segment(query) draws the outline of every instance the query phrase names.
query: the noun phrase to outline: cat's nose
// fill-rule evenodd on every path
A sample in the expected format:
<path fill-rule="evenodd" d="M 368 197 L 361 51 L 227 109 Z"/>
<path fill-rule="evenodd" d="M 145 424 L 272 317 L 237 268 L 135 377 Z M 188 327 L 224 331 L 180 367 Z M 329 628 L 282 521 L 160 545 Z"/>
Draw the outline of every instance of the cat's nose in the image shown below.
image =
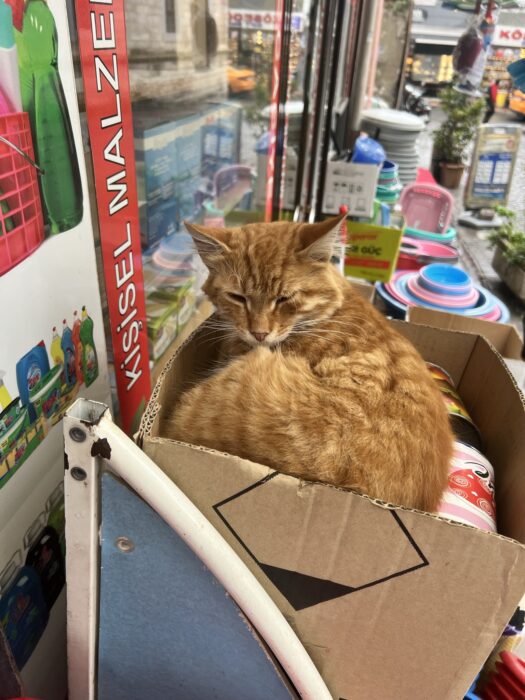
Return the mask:
<path fill-rule="evenodd" d="M 250 333 L 254 336 L 257 341 L 262 342 L 267 337 L 269 333 L 267 332 L 260 332 L 250 331 Z"/>

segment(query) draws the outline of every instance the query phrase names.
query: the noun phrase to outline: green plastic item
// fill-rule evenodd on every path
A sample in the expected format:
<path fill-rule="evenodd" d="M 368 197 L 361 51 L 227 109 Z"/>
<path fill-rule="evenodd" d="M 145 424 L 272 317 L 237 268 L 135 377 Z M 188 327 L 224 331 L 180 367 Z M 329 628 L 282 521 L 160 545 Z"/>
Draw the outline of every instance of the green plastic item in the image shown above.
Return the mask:
<path fill-rule="evenodd" d="M 68 230 L 79 224 L 83 215 L 82 187 L 74 140 L 66 101 L 58 69 L 58 38 L 54 18 L 45 0 L 27 0 L 21 32 L 16 31 L 15 36 L 18 50 L 21 88 L 23 108 L 29 115 L 34 143 L 35 159 L 44 172 L 40 178 L 44 215 L 53 235 Z"/>
<path fill-rule="evenodd" d="M 88 316 L 85 305 L 82 308 L 82 319 L 79 333 L 82 346 L 82 370 L 85 386 L 89 386 L 95 381 L 98 376 L 98 360 L 93 337 L 93 320 Z"/>
<path fill-rule="evenodd" d="M 0 226 L 0 236 L 3 235 L 3 228 L 7 232 L 11 231 L 15 228 L 15 224 L 11 216 L 6 216 L 10 210 L 10 208 L 5 198 L 1 189 L 0 190 L 0 206 L 2 213 L 4 216 L 3 222 L 3 226 Z"/>

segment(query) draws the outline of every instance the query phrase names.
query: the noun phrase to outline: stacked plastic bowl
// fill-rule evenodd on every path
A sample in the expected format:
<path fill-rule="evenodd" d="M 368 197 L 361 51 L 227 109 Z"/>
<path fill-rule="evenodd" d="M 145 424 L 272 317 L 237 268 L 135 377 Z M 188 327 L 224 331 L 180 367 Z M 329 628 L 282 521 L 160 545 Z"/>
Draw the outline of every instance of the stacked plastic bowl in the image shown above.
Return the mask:
<path fill-rule="evenodd" d="M 416 181 L 419 160 L 419 153 L 417 143 L 420 132 L 424 130 L 425 124 L 423 120 L 416 116 L 404 111 L 389 109 L 369 109 L 364 111 L 362 121 L 361 128 L 369 133 L 381 143 L 389 159 L 398 165 L 400 181 L 405 185 Z"/>
<path fill-rule="evenodd" d="M 405 318 L 407 309 L 411 306 L 420 306 L 482 319 L 507 323 L 510 317 L 507 307 L 486 289 L 473 283 L 468 273 L 451 265 L 438 263 L 434 263 L 424 267 L 417 271 L 396 271 L 390 283 L 377 283 L 377 292 L 386 305 L 388 313 L 397 318 Z"/>
<path fill-rule="evenodd" d="M 379 175 L 376 191 L 376 197 L 380 202 L 388 204 L 395 204 L 399 199 L 403 187 L 399 180 L 399 169 L 397 163 L 389 160 L 385 160 Z"/>
<path fill-rule="evenodd" d="M 402 271 L 413 270 L 418 270 L 423 267 L 435 263 L 439 263 L 454 264 L 458 262 L 458 253 L 456 249 L 445 243 L 426 240 L 421 240 L 408 236 L 403 236 L 399 255 L 397 263 L 397 269 Z"/>

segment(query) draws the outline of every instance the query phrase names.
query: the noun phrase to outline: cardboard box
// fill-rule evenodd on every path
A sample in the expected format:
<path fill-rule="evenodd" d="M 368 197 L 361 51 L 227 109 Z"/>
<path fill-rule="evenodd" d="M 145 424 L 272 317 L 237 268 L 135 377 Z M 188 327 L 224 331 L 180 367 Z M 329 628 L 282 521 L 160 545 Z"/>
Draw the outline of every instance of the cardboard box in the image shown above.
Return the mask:
<path fill-rule="evenodd" d="M 465 316 L 419 307 L 411 307 L 407 313 L 407 320 L 413 323 L 428 325 L 435 327 L 479 334 L 486 338 L 503 357 L 506 364 L 520 389 L 525 392 L 525 363 L 522 359 L 523 342 L 515 327 L 510 324 L 503 324 L 479 319 L 469 318 Z"/>
<path fill-rule="evenodd" d="M 408 308 L 407 319 L 412 323 L 432 326 L 432 327 L 478 334 L 486 338 L 504 358 L 520 360 L 523 352 L 523 342 L 515 327 L 510 324 L 497 323 L 481 319 L 471 318 L 461 315 L 416 306 Z"/>
<path fill-rule="evenodd" d="M 326 177 L 322 207 L 322 212 L 326 214 L 338 214 L 342 205 L 347 206 L 349 216 L 364 217 L 372 217 L 375 197 L 379 174 L 379 166 L 370 164 L 352 163 L 341 161 L 329 161 L 326 166 Z"/>
<path fill-rule="evenodd" d="M 499 536 L 431 515 L 386 505 L 342 489 L 299 480 L 237 457 L 161 438 L 166 410 L 172 408 L 178 396 L 211 366 L 218 350 L 204 324 L 174 356 L 159 378 L 143 420 L 138 441 L 145 451 L 183 490 L 230 543 L 261 582 L 292 625 L 324 677 L 334 699 L 393 700 L 416 698 L 427 700 L 457 700 L 463 697 L 519 603 L 525 588 L 525 528 L 525 409 L 522 398 L 500 357 L 482 336 L 393 321 L 397 329 L 414 343 L 426 360 L 439 364 L 453 376 L 468 409 L 484 436 L 487 456 L 495 468 Z"/>

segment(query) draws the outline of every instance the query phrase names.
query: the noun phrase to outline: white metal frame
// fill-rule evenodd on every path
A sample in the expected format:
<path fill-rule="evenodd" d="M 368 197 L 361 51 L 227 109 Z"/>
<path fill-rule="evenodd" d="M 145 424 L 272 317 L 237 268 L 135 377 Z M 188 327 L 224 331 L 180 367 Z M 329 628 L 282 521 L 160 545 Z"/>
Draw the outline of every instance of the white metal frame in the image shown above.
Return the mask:
<path fill-rule="evenodd" d="M 139 494 L 187 544 L 215 576 L 238 605 L 271 649 L 304 700 L 331 700 L 331 696 L 322 678 L 302 644 L 271 598 L 244 563 L 226 541 L 186 496 L 144 452 L 114 424 L 106 405 L 79 398 L 64 417 L 66 463 L 65 486 L 67 582 L 68 658 L 69 700 L 95 700 L 98 614 L 99 528 L 99 478 L 101 468 L 107 468 L 117 475 Z"/>

